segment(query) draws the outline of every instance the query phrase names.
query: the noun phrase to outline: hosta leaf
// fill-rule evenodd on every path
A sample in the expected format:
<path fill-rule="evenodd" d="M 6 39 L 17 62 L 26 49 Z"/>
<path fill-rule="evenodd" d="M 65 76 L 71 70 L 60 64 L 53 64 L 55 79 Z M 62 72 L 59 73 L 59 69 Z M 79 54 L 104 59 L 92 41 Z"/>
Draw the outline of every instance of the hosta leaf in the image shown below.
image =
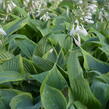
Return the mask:
<path fill-rule="evenodd" d="M 30 40 L 24 35 L 18 34 L 15 34 L 11 35 L 5 38 L 7 38 L 6 42 L 7 41 L 8 44 L 11 40 L 19 39 L 24 40 Z"/>
<path fill-rule="evenodd" d="M 109 90 L 109 84 L 105 83 L 102 81 L 95 79 L 92 84 L 91 87 L 92 90 L 95 96 L 99 99 L 102 104 L 102 108 L 106 107 L 107 104 L 109 99 L 109 92 L 108 94 Z"/>
<path fill-rule="evenodd" d="M 69 105 L 70 106 L 66 108 L 68 109 L 89 109 L 87 107 L 80 102 L 78 101 L 77 101 L 73 102 L 73 103 Z"/>
<path fill-rule="evenodd" d="M 108 57 L 109 55 L 109 48 L 108 50 L 109 46 L 109 45 L 106 44 L 104 45 L 101 47 L 100 46 L 100 50 L 102 50 Z"/>
<path fill-rule="evenodd" d="M 52 34 L 47 38 L 53 43 L 51 44 L 55 44 L 58 43 L 62 48 L 64 45 L 65 38 L 68 36 L 65 34 Z"/>
<path fill-rule="evenodd" d="M 23 62 L 22 58 L 19 54 L 19 56 L 14 57 L 11 59 L 5 62 L 1 65 L 1 67 L 0 71 L 13 71 L 21 73 L 24 73 Z"/>
<path fill-rule="evenodd" d="M 109 72 L 98 76 L 96 76 L 97 79 L 105 83 L 108 83 L 109 85 Z"/>
<path fill-rule="evenodd" d="M 74 106 L 78 109 L 89 109 L 87 107 L 80 102 L 79 101 L 75 101 L 74 104 Z"/>
<path fill-rule="evenodd" d="M 32 74 L 36 74 L 37 72 L 34 66 L 32 61 L 25 58 L 23 58 L 23 64 L 25 72 L 31 73 Z"/>
<path fill-rule="evenodd" d="M 47 76 L 48 72 L 44 72 L 39 74 L 33 75 L 30 76 L 30 77 L 35 80 L 36 80 L 41 83 L 42 83 L 46 76 Z"/>
<path fill-rule="evenodd" d="M 72 4 L 73 2 L 69 0 L 65 1 L 65 0 L 61 2 L 59 6 L 63 7 L 64 6 L 68 7 L 72 9 Z"/>
<path fill-rule="evenodd" d="M 66 109 L 66 100 L 62 93 L 57 89 L 49 86 L 47 85 L 45 85 L 43 92 L 41 95 L 41 97 L 42 103 L 45 109 Z"/>
<path fill-rule="evenodd" d="M 25 79 L 25 76 L 17 72 L 13 71 L 0 71 L 0 84 L 8 82 L 19 81 L 21 81 Z"/>
<path fill-rule="evenodd" d="M 6 106 L 1 99 L 0 97 L 0 108 L 4 109 L 8 109 L 10 108 Z"/>
<path fill-rule="evenodd" d="M 12 98 L 18 94 L 21 93 L 20 91 L 12 89 L 0 89 L 0 102 L 1 100 L 0 104 L 0 108 L 5 109 L 10 109 L 9 104 Z M 5 107 L 6 108 L 2 108 L 3 104 Z"/>
<path fill-rule="evenodd" d="M 48 73 L 44 80 L 42 84 L 41 91 L 42 92 L 45 85 L 46 84 L 50 86 L 61 90 L 67 87 L 67 83 L 63 76 L 62 75 L 59 71 L 55 65 Z"/>
<path fill-rule="evenodd" d="M 53 24 L 54 24 L 52 29 L 52 33 L 56 33 L 54 34 L 58 33 L 62 33 L 66 30 L 65 23 L 66 22 L 67 22 L 69 17 L 62 15 L 64 16 L 61 15 L 54 18 L 56 19 L 53 20 Z"/>
<path fill-rule="evenodd" d="M 74 109 L 78 109 L 74 107 L 76 106 L 73 105 L 70 105 L 67 109 Z"/>
<path fill-rule="evenodd" d="M 14 25 L 14 24 L 20 20 L 19 16 L 18 18 L 10 22 L 5 25 L 4 26 L 5 31 L 9 31 L 7 30 Z"/>
<path fill-rule="evenodd" d="M 68 100 L 67 109 L 87 109 L 87 107 L 85 105 L 78 101 L 74 101 L 74 100 L 71 89 L 69 87 L 68 93 L 68 97 L 69 99 Z"/>
<path fill-rule="evenodd" d="M 26 107 L 34 105 L 32 103 L 32 98 L 31 94 L 27 93 L 22 93 L 18 95 L 14 97 L 13 97 L 10 103 L 10 105 L 11 109 L 24 109 Z"/>
<path fill-rule="evenodd" d="M 72 49 L 73 44 L 71 38 L 72 37 L 66 37 L 63 43 L 64 43 L 63 46 L 64 50 L 68 51 L 71 47 Z"/>
<path fill-rule="evenodd" d="M 12 54 L 6 51 L 1 51 L 0 54 L 0 63 L 2 63 L 8 60 L 9 60 L 14 56 Z"/>
<path fill-rule="evenodd" d="M 20 16 L 27 17 L 27 13 L 24 8 L 16 7 L 13 11 L 18 15 Z"/>
<path fill-rule="evenodd" d="M 74 52 L 71 52 L 69 57 L 68 60 L 67 69 L 68 67 L 68 71 L 69 75 L 68 73 L 69 78 L 72 91 L 72 92 L 74 99 L 75 100 L 79 101 L 86 105 L 87 105 L 88 109 L 93 109 L 91 108 L 96 109 L 100 109 L 100 104 L 99 102 L 93 94 L 89 86 L 89 84 L 87 80 L 83 77 L 83 72 L 81 67 L 77 56 L 78 56 L 76 51 L 72 51 Z"/>
<path fill-rule="evenodd" d="M 73 102 L 74 104 L 74 99 L 72 95 L 71 89 L 69 87 L 68 89 L 68 99 L 67 108 L 65 109 L 75 109 L 74 105 Z"/>
<path fill-rule="evenodd" d="M 9 44 L 9 51 L 13 51 L 12 52 L 16 50 L 18 47 L 21 51 L 21 53 L 24 57 L 25 56 L 29 58 L 31 58 L 31 57 L 33 54 L 34 50 L 36 46 L 36 44 L 25 36 L 26 35 L 15 34 L 13 35 L 12 35 L 8 37 L 7 38 L 5 43 L 8 44 Z"/>
<path fill-rule="evenodd" d="M 10 24 L 9 25 L 9 26 L 5 28 L 7 28 L 6 31 L 7 34 L 10 35 L 15 32 L 22 28 L 23 27 L 28 23 L 28 19 L 26 18 L 22 18 L 18 20 L 16 20 Z"/>
<path fill-rule="evenodd" d="M 23 107 L 23 109 L 41 109 L 41 103 L 38 103 L 33 106 Z M 22 108 L 21 107 L 21 109 L 22 109 Z"/>
<path fill-rule="evenodd" d="M 21 49 L 21 54 L 27 56 L 25 57 L 31 58 L 33 54 L 35 48 L 35 44 L 30 40 L 26 40 L 16 39 L 15 42 L 17 46 Z"/>
<path fill-rule="evenodd" d="M 33 56 L 33 58 L 32 59 L 36 67 L 45 72 L 46 71 L 50 70 L 53 66 L 53 65 L 54 64 L 49 61 L 42 58 L 38 56 Z"/>
<path fill-rule="evenodd" d="M 5 44 L 5 45 L 9 45 L 8 50 L 11 51 L 12 51 L 17 48 L 17 46 L 15 42 L 15 39 L 27 40 L 28 39 L 25 35 L 15 34 L 13 35 L 8 36 L 10 37 L 6 37 Z"/>
<path fill-rule="evenodd" d="M 58 52 L 61 52 L 59 53 L 57 53 L 57 51 L 55 49 L 51 49 L 51 51 L 49 51 L 47 55 L 45 54 L 46 55 L 46 59 L 53 63 L 56 63 L 57 60 L 57 65 L 63 68 L 64 68 L 65 64 L 65 59 L 64 54 L 62 50 Z"/>
<path fill-rule="evenodd" d="M 101 61 L 95 58 L 89 54 L 89 53 L 82 49 L 82 51 L 84 59 L 84 68 L 87 70 L 94 70 L 98 71 L 102 73 L 107 73 L 109 70 L 109 64 Z"/>
<path fill-rule="evenodd" d="M 42 36 L 46 36 L 51 32 L 50 29 L 47 28 L 47 22 L 43 22 L 39 20 L 34 19 L 36 20 L 33 19 L 29 19 L 29 21 L 28 25 L 37 32 L 39 31 L 42 35 Z"/>
<path fill-rule="evenodd" d="M 35 51 L 34 50 L 34 55 L 42 57 L 47 51 L 51 49 L 51 47 L 50 43 L 49 43 L 47 38 L 45 37 L 43 37 L 37 44 Z"/>
<path fill-rule="evenodd" d="M 102 45 L 103 43 L 104 45 L 105 40 L 105 36 L 93 28 L 91 28 L 90 31 L 96 34 L 99 39 Z"/>
<path fill-rule="evenodd" d="M 43 58 L 49 60 L 51 62 L 55 63 L 57 59 L 58 55 L 57 51 L 55 50 L 57 49 L 51 48 L 47 53 L 43 55 Z"/>

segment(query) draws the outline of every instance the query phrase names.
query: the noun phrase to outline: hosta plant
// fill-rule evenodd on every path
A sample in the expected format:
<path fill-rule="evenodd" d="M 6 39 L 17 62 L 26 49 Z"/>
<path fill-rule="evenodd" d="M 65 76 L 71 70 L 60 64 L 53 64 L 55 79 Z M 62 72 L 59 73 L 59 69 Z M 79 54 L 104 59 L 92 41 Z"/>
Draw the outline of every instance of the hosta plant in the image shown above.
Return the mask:
<path fill-rule="evenodd" d="M 109 15 L 108 0 L 47 0 L 1 0 L 0 3 L 0 109 L 109 109 L 109 31 Z"/>

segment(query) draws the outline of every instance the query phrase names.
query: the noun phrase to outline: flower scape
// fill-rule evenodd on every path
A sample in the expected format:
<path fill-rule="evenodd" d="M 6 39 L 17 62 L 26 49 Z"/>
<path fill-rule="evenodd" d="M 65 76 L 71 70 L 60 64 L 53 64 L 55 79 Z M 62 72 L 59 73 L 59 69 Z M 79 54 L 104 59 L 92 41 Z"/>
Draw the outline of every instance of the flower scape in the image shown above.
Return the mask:
<path fill-rule="evenodd" d="M 0 109 L 109 109 L 109 0 L 0 0 Z"/>

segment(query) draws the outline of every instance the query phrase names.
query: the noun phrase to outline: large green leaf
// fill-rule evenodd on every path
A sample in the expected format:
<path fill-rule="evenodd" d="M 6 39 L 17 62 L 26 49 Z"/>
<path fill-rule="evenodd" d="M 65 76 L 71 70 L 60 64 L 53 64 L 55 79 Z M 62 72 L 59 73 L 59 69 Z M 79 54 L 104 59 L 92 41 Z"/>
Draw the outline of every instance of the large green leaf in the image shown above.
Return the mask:
<path fill-rule="evenodd" d="M 34 66 L 32 61 L 25 58 L 23 58 L 23 64 L 25 72 L 27 72 L 32 74 L 36 74 L 37 72 L 36 68 L 34 67 L 36 66 Z"/>
<path fill-rule="evenodd" d="M 23 18 L 13 21 L 12 22 L 5 26 L 6 30 L 6 32 L 9 36 L 10 35 L 17 31 L 23 27 L 28 23 L 28 18 Z"/>
<path fill-rule="evenodd" d="M 33 106 L 32 102 L 32 98 L 31 94 L 27 93 L 22 93 L 18 95 L 14 97 L 13 97 L 10 103 L 10 105 L 11 109 L 24 109 L 24 108 L 29 106 Z"/>
<path fill-rule="evenodd" d="M 102 52 L 106 54 L 106 55 L 108 59 L 109 53 L 109 48 L 108 50 L 109 46 L 108 44 L 103 44 L 102 47 L 99 47 Z"/>
<path fill-rule="evenodd" d="M 80 102 L 79 101 L 75 101 L 74 104 L 74 106 L 78 109 L 89 109 L 87 107 Z"/>
<path fill-rule="evenodd" d="M 57 65 L 64 69 L 65 65 L 65 59 L 64 52 L 61 50 L 57 51 L 59 50 L 56 51 L 55 47 L 54 49 L 52 48 L 49 52 L 48 50 L 48 54 L 47 52 L 43 57 L 53 63 L 56 63 L 57 61 Z M 58 47 L 57 46 L 57 48 L 58 48 Z"/>
<path fill-rule="evenodd" d="M 29 76 L 34 80 L 36 80 L 41 83 L 42 83 L 45 78 L 49 72 L 41 72 L 43 73 L 32 75 Z"/>
<path fill-rule="evenodd" d="M 23 62 L 22 58 L 19 54 L 19 56 L 16 56 L 9 60 L 3 63 L 0 68 L 0 71 L 13 71 L 21 73 L 24 73 Z"/>
<path fill-rule="evenodd" d="M 82 51 L 84 59 L 84 68 L 87 70 L 94 70 L 98 71 L 102 73 L 107 73 L 109 70 L 109 64 L 101 61 L 95 58 L 87 52 L 86 51 L 82 49 Z"/>
<path fill-rule="evenodd" d="M 2 63 L 6 61 L 11 59 L 13 56 L 13 54 L 12 54 L 7 51 L 0 51 L 0 63 Z"/>
<path fill-rule="evenodd" d="M 7 38 L 5 43 L 8 44 L 9 44 L 9 50 L 13 51 L 17 48 L 19 48 L 21 51 L 20 52 L 22 55 L 28 57 L 26 58 L 31 58 L 36 47 L 36 45 L 32 40 L 28 39 L 25 35 L 15 34 L 13 35 L 12 35 L 8 37 Z"/>
<path fill-rule="evenodd" d="M 6 31 L 11 27 L 17 22 L 21 19 L 18 17 L 18 18 L 10 22 L 5 25 L 4 26 L 5 31 Z"/>
<path fill-rule="evenodd" d="M 22 92 L 17 90 L 11 89 L 0 89 L 0 108 L 3 109 L 10 109 L 9 104 L 12 98 L 18 94 Z M 4 106 L 4 107 L 1 106 L 5 105 Z"/>
<path fill-rule="evenodd" d="M 26 56 L 26 57 L 30 58 L 34 55 L 33 54 L 35 48 L 35 44 L 30 40 L 26 40 L 16 39 L 15 42 L 17 46 L 21 49 L 21 54 Z"/>
<path fill-rule="evenodd" d="M 108 94 L 109 90 L 109 84 L 108 84 L 96 79 L 96 80 L 93 81 L 91 88 L 95 96 L 99 99 L 102 104 L 102 108 L 105 108 L 108 102 L 109 98 L 109 92 Z"/>
<path fill-rule="evenodd" d="M 69 17 L 64 15 L 59 15 L 61 16 L 56 16 L 53 21 L 52 32 L 53 33 L 57 34 L 58 33 L 64 33 L 66 29 L 65 22 L 67 22 L 69 19 Z"/>
<path fill-rule="evenodd" d="M 8 82 L 19 81 L 21 81 L 25 79 L 25 76 L 17 72 L 13 71 L 0 71 L 0 84 Z"/>
<path fill-rule="evenodd" d="M 50 86 L 61 90 L 67 87 L 68 86 L 66 81 L 62 75 L 59 71 L 55 65 L 48 73 L 44 80 L 42 84 L 41 91 L 42 93 L 44 86 L 45 88 L 45 84 L 49 85 Z"/>
<path fill-rule="evenodd" d="M 34 30 L 37 32 L 39 32 L 43 35 L 41 36 L 47 36 L 51 31 L 51 29 L 49 28 L 47 28 L 47 22 L 43 22 L 39 20 L 31 19 L 29 19 L 28 25 Z"/>
<path fill-rule="evenodd" d="M 44 89 L 41 95 L 41 97 L 42 103 L 45 109 L 66 109 L 66 103 L 67 105 L 65 97 L 63 95 L 58 89 L 51 87 L 47 85 L 45 85 Z"/>
<path fill-rule="evenodd" d="M 69 87 L 68 92 L 68 100 L 67 109 L 87 109 L 87 107 L 85 105 L 78 101 L 74 101 L 74 99 L 71 89 Z"/>
<path fill-rule="evenodd" d="M 34 55 L 32 59 L 36 67 L 41 70 L 45 72 L 46 71 L 50 70 L 53 66 L 53 63 L 38 56 L 36 56 Z"/>
<path fill-rule="evenodd" d="M 93 28 L 91 28 L 90 31 L 91 32 L 95 33 L 99 39 L 102 45 L 103 43 L 104 45 L 105 40 L 106 42 L 105 36 Z"/>
<path fill-rule="evenodd" d="M 109 71 L 108 73 L 102 74 L 98 76 L 96 76 L 97 79 L 105 83 L 108 83 L 109 85 Z"/>
<path fill-rule="evenodd" d="M 48 39 L 53 43 L 51 44 L 55 44 L 58 43 L 62 48 L 64 46 L 64 42 L 67 36 L 67 34 L 61 34 L 63 33 L 59 34 L 50 34 L 48 37 Z"/>
<path fill-rule="evenodd" d="M 43 37 L 37 44 L 35 51 L 34 50 L 34 55 L 42 57 L 43 55 L 51 49 L 51 46 L 47 38 L 45 37 Z"/>
<path fill-rule="evenodd" d="M 84 78 L 82 69 L 79 62 L 78 57 L 78 52 L 74 51 L 72 52 L 71 52 L 69 56 L 68 61 L 67 67 L 68 71 L 69 74 L 68 74 L 70 82 L 70 86 L 71 86 L 74 99 L 75 100 L 80 101 L 84 104 L 87 105 L 88 109 L 93 109 L 91 108 L 96 109 L 100 109 L 100 105 L 101 106 L 99 102 L 93 94 L 90 88 L 88 81 Z"/>

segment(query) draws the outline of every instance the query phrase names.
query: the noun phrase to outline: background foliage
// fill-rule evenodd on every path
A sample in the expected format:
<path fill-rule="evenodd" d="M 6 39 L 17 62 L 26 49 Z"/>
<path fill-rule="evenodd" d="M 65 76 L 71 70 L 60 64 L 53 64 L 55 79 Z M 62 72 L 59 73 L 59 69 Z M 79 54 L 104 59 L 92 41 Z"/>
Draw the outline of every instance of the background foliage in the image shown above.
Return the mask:
<path fill-rule="evenodd" d="M 33 0 L 34 1 L 12 0 L 1 1 L 0 8 L 0 24 L 6 33 L 5 36 L 0 30 L 0 109 L 109 109 L 109 48 L 109 13 L 108 0 L 98 0 L 94 2 L 97 7 L 96 12 L 92 16 L 91 21 L 93 21 L 93 25 L 89 23 L 84 20 L 87 8 L 92 2 L 87 0 L 83 0 L 82 3 L 78 0 L 65 0 L 61 1 L 57 0 L 53 1 L 54 0 L 39 1 L 41 4 L 41 6 L 38 5 L 38 2 Z M 74 25 L 74 28 L 82 26 L 82 32 L 78 31 L 76 35 L 74 36 L 74 29 L 71 35 L 72 25 Z M 87 33 L 86 37 L 78 32 L 83 33 L 83 30 Z M 76 43 L 78 33 L 81 41 L 79 42 L 79 38 Z M 34 7 L 34 2 L 37 2 L 35 5 Z M 11 2 L 11 5 L 8 4 Z"/>

